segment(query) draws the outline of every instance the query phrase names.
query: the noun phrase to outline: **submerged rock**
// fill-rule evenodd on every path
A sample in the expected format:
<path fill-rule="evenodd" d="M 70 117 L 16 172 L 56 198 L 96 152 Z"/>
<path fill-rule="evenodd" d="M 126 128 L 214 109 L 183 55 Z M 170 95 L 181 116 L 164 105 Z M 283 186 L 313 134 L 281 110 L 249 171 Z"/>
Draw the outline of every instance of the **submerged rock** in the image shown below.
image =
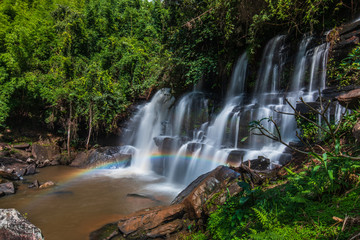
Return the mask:
<path fill-rule="evenodd" d="M 16 210 L 14 209 L 0 209 L 0 239 L 15 240 L 42 240 L 44 239 L 42 235 L 41 230 L 31 223 Z"/>
<path fill-rule="evenodd" d="M 28 185 L 29 188 L 39 188 L 40 184 L 38 180 L 36 179 L 35 178 L 34 182 Z"/>
<path fill-rule="evenodd" d="M 48 181 L 44 183 L 39 186 L 40 189 L 44 189 L 47 188 L 52 187 L 56 184 L 55 183 L 51 181 Z"/>

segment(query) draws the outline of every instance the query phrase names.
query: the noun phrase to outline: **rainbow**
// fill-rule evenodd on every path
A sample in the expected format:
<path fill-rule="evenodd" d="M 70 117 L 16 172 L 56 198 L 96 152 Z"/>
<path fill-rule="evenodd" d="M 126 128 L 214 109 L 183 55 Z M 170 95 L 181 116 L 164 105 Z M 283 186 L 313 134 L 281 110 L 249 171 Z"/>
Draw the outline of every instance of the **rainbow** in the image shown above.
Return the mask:
<path fill-rule="evenodd" d="M 121 160 L 116 162 L 107 162 L 103 163 L 91 168 L 77 168 L 77 171 L 74 171 L 74 173 L 69 174 L 66 178 L 59 182 L 57 182 L 55 187 L 46 190 L 44 189 L 38 196 L 50 195 L 55 193 L 68 185 L 73 183 L 76 180 L 85 176 L 89 176 L 102 170 L 117 169 L 121 168 L 126 169 L 124 167 L 128 161 L 126 158 L 125 160 Z M 183 161 L 189 161 L 193 159 L 193 155 L 182 155 L 180 156 L 172 154 L 164 154 L 159 152 L 155 152 L 149 157 L 150 161 L 160 160 L 165 158 L 169 159 L 179 157 Z M 219 164 L 224 164 L 223 162 L 217 161 L 210 158 L 196 158 L 196 161 L 210 162 L 213 163 L 215 162 Z"/>

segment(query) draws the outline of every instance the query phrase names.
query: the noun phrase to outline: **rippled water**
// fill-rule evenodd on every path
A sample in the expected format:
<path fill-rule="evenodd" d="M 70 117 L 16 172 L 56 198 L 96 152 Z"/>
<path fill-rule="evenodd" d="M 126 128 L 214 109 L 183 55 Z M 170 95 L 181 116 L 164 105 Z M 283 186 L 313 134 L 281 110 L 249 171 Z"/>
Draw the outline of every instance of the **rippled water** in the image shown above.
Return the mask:
<path fill-rule="evenodd" d="M 46 240 L 71 240 L 88 239 L 89 233 L 110 222 L 114 222 L 119 219 L 119 216 L 130 213 L 143 208 L 151 207 L 168 204 L 180 189 L 176 189 L 172 186 L 162 185 L 163 179 L 156 176 L 144 175 L 126 170 L 101 170 L 91 171 L 61 166 L 40 169 L 39 173 L 35 175 L 26 177 L 24 183 L 19 185 L 18 190 L 16 194 L 0 198 L 0 208 L 15 208 L 28 218 L 31 222 L 41 229 Z M 50 180 L 56 183 L 56 187 L 49 189 L 29 189 L 26 182 L 32 182 L 37 179 L 42 183 Z M 149 198 L 127 196 L 128 193 L 135 194 L 140 194 Z"/>

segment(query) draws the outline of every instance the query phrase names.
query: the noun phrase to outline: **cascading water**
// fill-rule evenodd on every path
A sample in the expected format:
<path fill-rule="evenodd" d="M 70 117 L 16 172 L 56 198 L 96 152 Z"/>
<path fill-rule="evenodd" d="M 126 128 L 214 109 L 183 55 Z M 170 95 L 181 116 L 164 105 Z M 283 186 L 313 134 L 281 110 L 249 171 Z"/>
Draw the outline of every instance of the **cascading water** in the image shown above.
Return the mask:
<path fill-rule="evenodd" d="M 251 136 L 245 145 L 239 140 L 248 135 L 247 128 L 250 121 L 271 117 L 278 122 L 283 139 L 288 142 L 294 140 L 296 128 L 296 123 L 293 117 L 274 112 L 274 110 L 281 112 L 291 112 L 291 108 L 284 102 L 285 97 L 294 107 L 300 96 L 307 101 L 315 101 L 318 95 L 317 90 L 325 87 L 327 54 L 329 45 L 325 43 L 314 48 L 309 47 L 313 39 L 308 37 L 304 38 L 300 44 L 295 60 L 293 73 L 289 83 L 289 92 L 281 92 L 280 83 L 283 76 L 283 68 L 287 59 L 287 47 L 285 43 L 286 36 L 279 36 L 272 39 L 265 48 L 253 94 L 244 100 L 245 93 L 244 89 L 247 72 L 247 56 L 245 52 L 238 60 L 233 72 L 223 107 L 212 120 L 210 117 L 208 101 L 205 94 L 197 91 L 186 94 L 175 104 L 168 92 L 163 90 L 157 93 L 150 102 L 139 109 L 129 125 L 129 134 L 125 134 L 123 141 L 134 148 L 124 147 L 124 151 L 134 152 L 131 166 L 147 171 L 153 170 L 167 177 L 168 181 L 172 183 L 188 184 L 198 176 L 213 169 L 218 165 L 223 164 L 234 154 L 240 159 L 248 160 L 263 156 L 271 159 L 271 164 L 280 164 L 281 160 L 290 156 L 283 153 L 285 147 L 278 143 L 260 136 Z M 160 165 L 152 163 L 151 156 L 157 154 L 160 150 L 163 154 Z M 273 131 L 273 126 L 269 123 L 266 127 Z"/>

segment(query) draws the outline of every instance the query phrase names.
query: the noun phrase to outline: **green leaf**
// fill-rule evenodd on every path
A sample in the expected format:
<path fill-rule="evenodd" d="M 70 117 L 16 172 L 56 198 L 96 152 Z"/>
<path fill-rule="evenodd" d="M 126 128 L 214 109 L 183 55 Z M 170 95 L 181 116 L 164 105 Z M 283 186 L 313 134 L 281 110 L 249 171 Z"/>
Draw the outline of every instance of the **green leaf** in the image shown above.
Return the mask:
<path fill-rule="evenodd" d="M 329 179 L 332 181 L 334 180 L 333 171 L 334 170 L 328 170 Z"/>
<path fill-rule="evenodd" d="M 248 183 L 244 182 L 238 182 L 237 184 L 242 188 L 245 190 L 249 190 L 250 189 L 250 185 Z"/>
<path fill-rule="evenodd" d="M 249 197 L 241 197 L 239 201 L 240 204 L 242 205 L 246 203 L 249 199 Z"/>
<path fill-rule="evenodd" d="M 248 136 L 247 136 L 243 138 L 242 138 L 240 142 L 242 143 L 246 141 L 248 138 Z"/>

